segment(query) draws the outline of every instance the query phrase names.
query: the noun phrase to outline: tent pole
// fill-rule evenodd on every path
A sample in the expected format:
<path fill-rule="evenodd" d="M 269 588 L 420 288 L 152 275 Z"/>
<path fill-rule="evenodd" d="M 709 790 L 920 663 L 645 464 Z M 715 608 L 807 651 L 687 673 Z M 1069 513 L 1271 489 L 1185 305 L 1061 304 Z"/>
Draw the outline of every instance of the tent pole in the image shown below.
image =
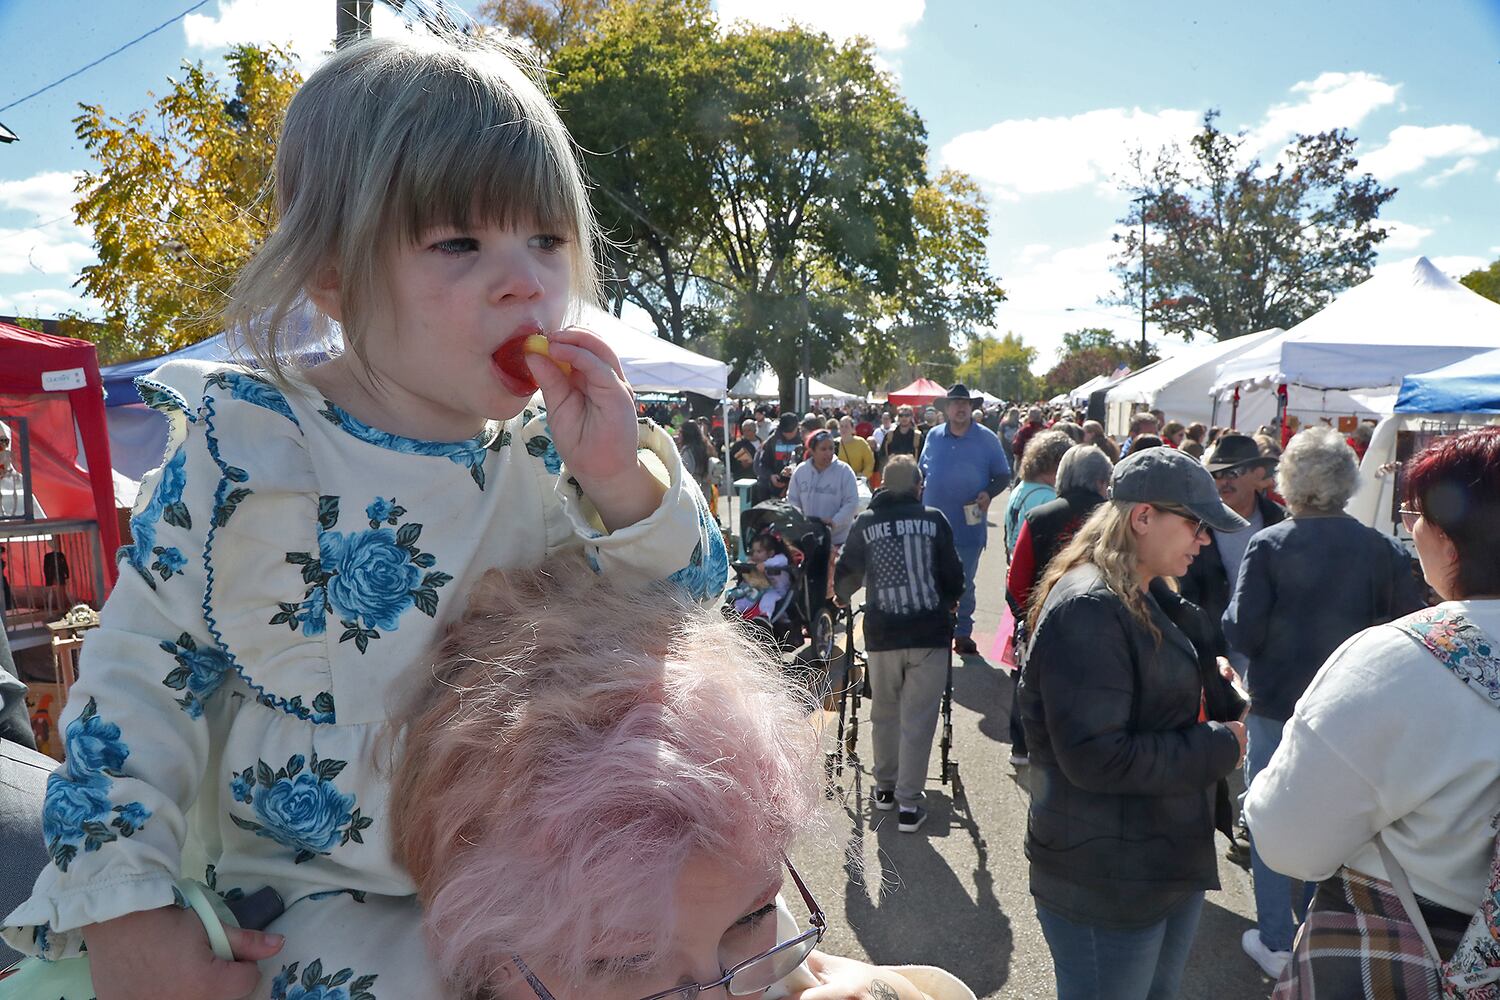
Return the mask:
<path fill-rule="evenodd" d="M 726 520 L 730 529 L 734 531 L 734 493 L 732 464 L 730 460 L 730 434 L 729 419 L 730 401 L 727 392 L 721 401 L 723 420 L 723 448 L 721 464 L 725 486 Z"/>

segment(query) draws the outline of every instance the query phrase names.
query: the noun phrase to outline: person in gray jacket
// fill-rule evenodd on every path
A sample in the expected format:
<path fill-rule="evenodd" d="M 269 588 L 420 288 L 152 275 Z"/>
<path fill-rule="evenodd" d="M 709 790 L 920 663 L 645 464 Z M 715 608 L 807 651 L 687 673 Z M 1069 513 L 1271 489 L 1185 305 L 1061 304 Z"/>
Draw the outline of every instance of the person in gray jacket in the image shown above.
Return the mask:
<path fill-rule="evenodd" d="M 786 498 L 788 503 L 808 517 L 826 524 L 830 529 L 834 546 L 841 546 L 846 539 L 858 508 L 858 484 L 853 469 L 835 456 L 835 439 L 830 432 L 823 430 L 810 434 L 806 440 L 807 459 L 795 467 L 789 483 Z"/>

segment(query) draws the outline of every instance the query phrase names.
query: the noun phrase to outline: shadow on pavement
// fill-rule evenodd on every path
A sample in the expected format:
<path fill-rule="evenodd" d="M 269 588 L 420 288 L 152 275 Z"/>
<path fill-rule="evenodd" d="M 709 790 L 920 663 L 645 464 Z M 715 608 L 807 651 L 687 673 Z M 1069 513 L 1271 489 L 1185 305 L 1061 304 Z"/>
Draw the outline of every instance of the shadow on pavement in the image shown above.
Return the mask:
<path fill-rule="evenodd" d="M 1252 921 L 1217 904 L 1214 893 L 1208 893 L 1183 982 L 1192 983 L 1194 996 L 1232 998 L 1269 996 L 1273 986 L 1272 980 L 1265 977 L 1238 945 L 1243 932 L 1255 925 Z"/>
<path fill-rule="evenodd" d="M 1014 946 L 1010 920 L 995 894 L 987 846 L 972 815 L 963 807 L 956 808 L 950 796 L 930 778 L 926 801 L 930 819 L 915 835 L 898 832 L 896 812 L 876 812 L 863 793 L 866 777 L 856 766 L 845 773 L 846 812 L 852 824 L 848 855 L 869 860 L 864 839 L 874 836 L 880 867 L 857 871 L 850 865 L 845 892 L 845 918 L 872 962 L 879 964 L 926 964 L 939 966 L 958 976 L 980 997 L 996 993 L 1007 981 Z M 939 852 L 942 841 L 949 836 L 969 837 L 976 852 L 973 897 Z"/>
<path fill-rule="evenodd" d="M 978 727 L 981 734 L 991 740 L 1009 745 L 1010 740 L 1009 717 L 1013 686 L 1008 671 L 999 668 L 980 656 L 967 656 L 962 658 L 962 665 L 954 668 L 954 702 L 980 715 Z"/>

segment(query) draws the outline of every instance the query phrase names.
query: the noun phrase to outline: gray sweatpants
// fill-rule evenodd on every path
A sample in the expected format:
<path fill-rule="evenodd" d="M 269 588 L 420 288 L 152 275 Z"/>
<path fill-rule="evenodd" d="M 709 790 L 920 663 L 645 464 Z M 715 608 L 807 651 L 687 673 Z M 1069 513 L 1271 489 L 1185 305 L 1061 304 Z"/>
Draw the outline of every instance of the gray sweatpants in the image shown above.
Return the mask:
<path fill-rule="evenodd" d="M 946 646 L 938 648 L 911 648 L 868 653 L 872 697 L 871 714 L 875 785 L 878 790 L 893 789 L 899 808 L 915 809 L 922 799 L 929 761 L 952 651 Z"/>

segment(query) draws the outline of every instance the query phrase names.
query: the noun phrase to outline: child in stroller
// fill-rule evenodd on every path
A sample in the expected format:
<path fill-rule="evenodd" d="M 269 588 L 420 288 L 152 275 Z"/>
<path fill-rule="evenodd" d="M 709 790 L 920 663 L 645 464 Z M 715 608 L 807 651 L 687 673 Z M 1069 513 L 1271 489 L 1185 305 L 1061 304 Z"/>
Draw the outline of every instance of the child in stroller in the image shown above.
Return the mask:
<path fill-rule="evenodd" d="M 750 562 L 735 564 L 737 582 L 727 596 L 733 603 L 736 612 L 746 619 L 760 618 L 772 623 L 785 617 L 791 585 L 789 549 L 775 531 L 763 531 L 755 536 L 750 545 Z"/>
<path fill-rule="evenodd" d="M 766 627 L 785 652 L 798 648 L 804 638 L 811 644 L 810 660 L 826 662 L 834 647 L 834 607 L 828 596 L 830 532 L 826 525 L 811 519 L 782 500 L 768 500 L 742 513 L 741 534 L 747 549 L 753 548 L 757 539 L 767 535 L 773 536 L 777 552 L 786 554 L 786 590 L 776 590 L 773 603 L 769 593 L 761 597 L 774 605 L 765 616 L 748 617 L 755 624 Z M 739 580 L 724 608 L 727 614 L 744 614 L 735 610 L 737 601 L 750 595 L 750 590 L 740 590 L 740 585 L 757 582 L 751 574 L 761 572 L 754 561 L 733 564 Z"/>

